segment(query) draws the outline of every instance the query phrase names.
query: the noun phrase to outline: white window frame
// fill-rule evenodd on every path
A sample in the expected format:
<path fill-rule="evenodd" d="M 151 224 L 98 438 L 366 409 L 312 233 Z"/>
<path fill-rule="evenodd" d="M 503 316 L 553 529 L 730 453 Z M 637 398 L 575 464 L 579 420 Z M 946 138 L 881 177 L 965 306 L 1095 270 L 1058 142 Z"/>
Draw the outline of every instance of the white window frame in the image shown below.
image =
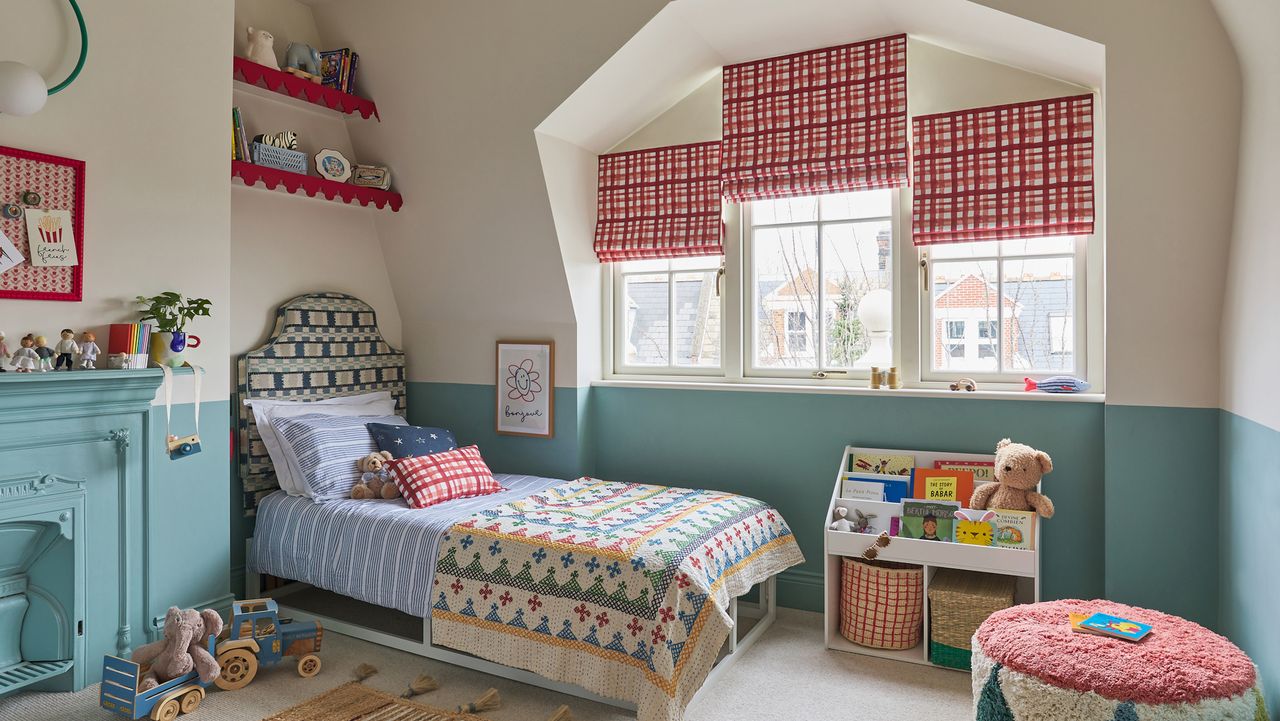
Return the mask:
<path fill-rule="evenodd" d="M 740 218 L 737 244 L 741 257 L 737 281 L 747 295 L 740 296 L 738 306 L 742 315 L 740 354 L 744 379 L 760 382 L 814 382 L 822 384 L 848 384 L 852 381 L 870 381 L 870 370 L 849 368 L 776 368 L 755 366 L 755 354 L 757 326 L 754 302 L 758 295 L 755 278 L 750 233 L 754 226 L 751 220 L 751 203 L 741 203 L 735 215 Z M 891 226 L 889 269 L 895 291 L 893 327 L 891 341 L 899 336 L 902 321 L 896 300 L 899 277 L 901 224 L 903 216 L 900 190 L 894 188 L 891 192 L 891 211 L 890 215 L 826 220 L 821 217 L 821 203 L 818 203 L 818 220 L 766 224 L 761 227 L 772 228 L 814 226 L 818 229 L 817 277 L 818 281 L 818 314 L 825 314 L 826 295 L 822 259 L 822 227 L 829 225 L 844 225 L 889 221 Z M 819 347 L 819 358 L 826 355 L 824 323 L 819 323 L 813 331 Z M 899 344 L 893 343 L 893 363 L 899 360 Z"/>
<path fill-rule="evenodd" d="M 681 267 L 680 259 L 672 259 L 665 269 L 628 268 L 626 263 L 611 263 L 610 271 L 603 274 L 608 280 L 605 284 L 606 297 L 610 298 L 605 314 L 609 331 L 604 334 L 608 345 L 606 357 L 611 361 L 614 377 L 647 377 L 691 376 L 703 379 L 723 376 L 726 355 L 725 318 L 727 307 L 723 290 L 723 276 L 716 276 L 721 282 L 721 291 L 715 301 L 720 304 L 721 332 L 720 367 L 676 365 L 670 356 L 666 366 L 626 364 L 627 332 L 626 313 L 628 309 L 626 297 L 626 275 L 666 275 L 668 288 L 668 354 L 674 354 L 676 326 L 671 320 L 676 308 L 676 289 L 675 276 L 710 271 L 715 261 L 709 258 L 696 258 L 689 261 L 709 261 L 705 268 Z"/>

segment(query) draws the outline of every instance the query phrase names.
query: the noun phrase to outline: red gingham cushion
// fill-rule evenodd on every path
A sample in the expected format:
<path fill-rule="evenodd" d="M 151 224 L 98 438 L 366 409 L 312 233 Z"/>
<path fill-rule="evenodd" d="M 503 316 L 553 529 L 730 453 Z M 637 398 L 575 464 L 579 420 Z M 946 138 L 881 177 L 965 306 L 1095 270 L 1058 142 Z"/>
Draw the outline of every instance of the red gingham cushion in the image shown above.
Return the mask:
<path fill-rule="evenodd" d="M 503 487 L 495 481 L 490 470 L 483 460 L 477 447 L 473 445 L 436 454 L 392 460 L 386 464 L 390 476 L 410 506 L 416 508 L 423 508 L 454 499 L 478 496 L 504 491 Z"/>
<path fill-rule="evenodd" d="M 598 162 L 598 216 L 595 239 L 595 250 L 601 263 L 628 260 L 723 255 L 722 201 L 720 191 L 720 142 L 716 141 L 601 155 Z"/>
<path fill-rule="evenodd" d="M 908 183 L 906 35 L 897 35 L 850 44 L 726 66 L 723 71 L 722 131 L 723 141 L 721 164 L 724 197 L 731 202 L 897 187 Z"/>
<path fill-rule="evenodd" d="M 914 117 L 914 150 L 913 239 L 915 245 L 982 241 L 1093 233 L 1094 223 L 1093 130 L 1093 95 L 1081 95 Z"/>

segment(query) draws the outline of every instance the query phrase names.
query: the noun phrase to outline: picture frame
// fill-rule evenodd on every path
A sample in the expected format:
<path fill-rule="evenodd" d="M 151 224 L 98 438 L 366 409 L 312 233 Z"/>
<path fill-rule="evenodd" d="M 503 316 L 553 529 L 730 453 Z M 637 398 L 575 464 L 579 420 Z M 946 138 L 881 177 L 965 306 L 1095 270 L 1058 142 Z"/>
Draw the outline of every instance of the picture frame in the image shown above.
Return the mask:
<path fill-rule="evenodd" d="M 551 439 L 554 435 L 554 385 L 555 381 L 554 360 L 554 340 L 498 340 L 495 345 L 495 432 L 500 435 L 521 436 Z"/>
<path fill-rule="evenodd" d="M 0 198 L 22 211 L 11 215 L 6 213 L 0 221 L 0 232 L 9 239 L 23 260 L 0 274 L 0 299 L 20 299 L 80 302 L 83 298 L 83 278 L 85 263 L 85 161 L 4 146 L 0 146 Z M 31 262 L 31 250 L 25 213 L 27 209 L 46 211 L 64 211 L 69 212 L 77 262 L 73 265 L 34 266 Z"/>

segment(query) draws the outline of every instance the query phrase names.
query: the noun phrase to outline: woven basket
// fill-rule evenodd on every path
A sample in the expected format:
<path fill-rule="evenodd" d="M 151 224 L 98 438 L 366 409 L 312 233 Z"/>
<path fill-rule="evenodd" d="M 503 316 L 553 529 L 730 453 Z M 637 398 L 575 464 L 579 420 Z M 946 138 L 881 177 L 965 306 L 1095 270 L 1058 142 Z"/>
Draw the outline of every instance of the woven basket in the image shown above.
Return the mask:
<path fill-rule="evenodd" d="M 842 558 L 840 606 L 840 634 L 851 642 L 873 648 L 893 650 L 909 649 L 919 644 L 922 636 L 923 616 L 923 567 L 906 564 L 848 558 Z"/>
<path fill-rule="evenodd" d="M 965 670 L 970 670 L 971 639 L 980 624 L 992 613 L 1013 606 L 1016 581 L 1014 577 L 995 574 L 959 571 L 952 569 L 940 569 L 930 581 L 928 595 L 930 606 L 930 636 L 929 659 L 935 664 Z"/>

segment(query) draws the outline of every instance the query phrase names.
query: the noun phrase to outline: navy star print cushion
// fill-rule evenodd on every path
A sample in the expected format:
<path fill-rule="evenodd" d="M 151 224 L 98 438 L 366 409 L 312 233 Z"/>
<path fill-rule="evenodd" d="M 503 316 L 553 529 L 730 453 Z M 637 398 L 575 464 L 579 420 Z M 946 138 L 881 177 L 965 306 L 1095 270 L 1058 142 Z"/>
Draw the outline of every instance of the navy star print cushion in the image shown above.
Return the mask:
<path fill-rule="evenodd" d="M 389 452 L 397 459 L 429 455 L 456 449 L 457 445 L 454 434 L 447 429 L 413 426 L 399 426 L 380 423 L 368 423 L 366 426 L 373 438 L 379 450 Z"/>

